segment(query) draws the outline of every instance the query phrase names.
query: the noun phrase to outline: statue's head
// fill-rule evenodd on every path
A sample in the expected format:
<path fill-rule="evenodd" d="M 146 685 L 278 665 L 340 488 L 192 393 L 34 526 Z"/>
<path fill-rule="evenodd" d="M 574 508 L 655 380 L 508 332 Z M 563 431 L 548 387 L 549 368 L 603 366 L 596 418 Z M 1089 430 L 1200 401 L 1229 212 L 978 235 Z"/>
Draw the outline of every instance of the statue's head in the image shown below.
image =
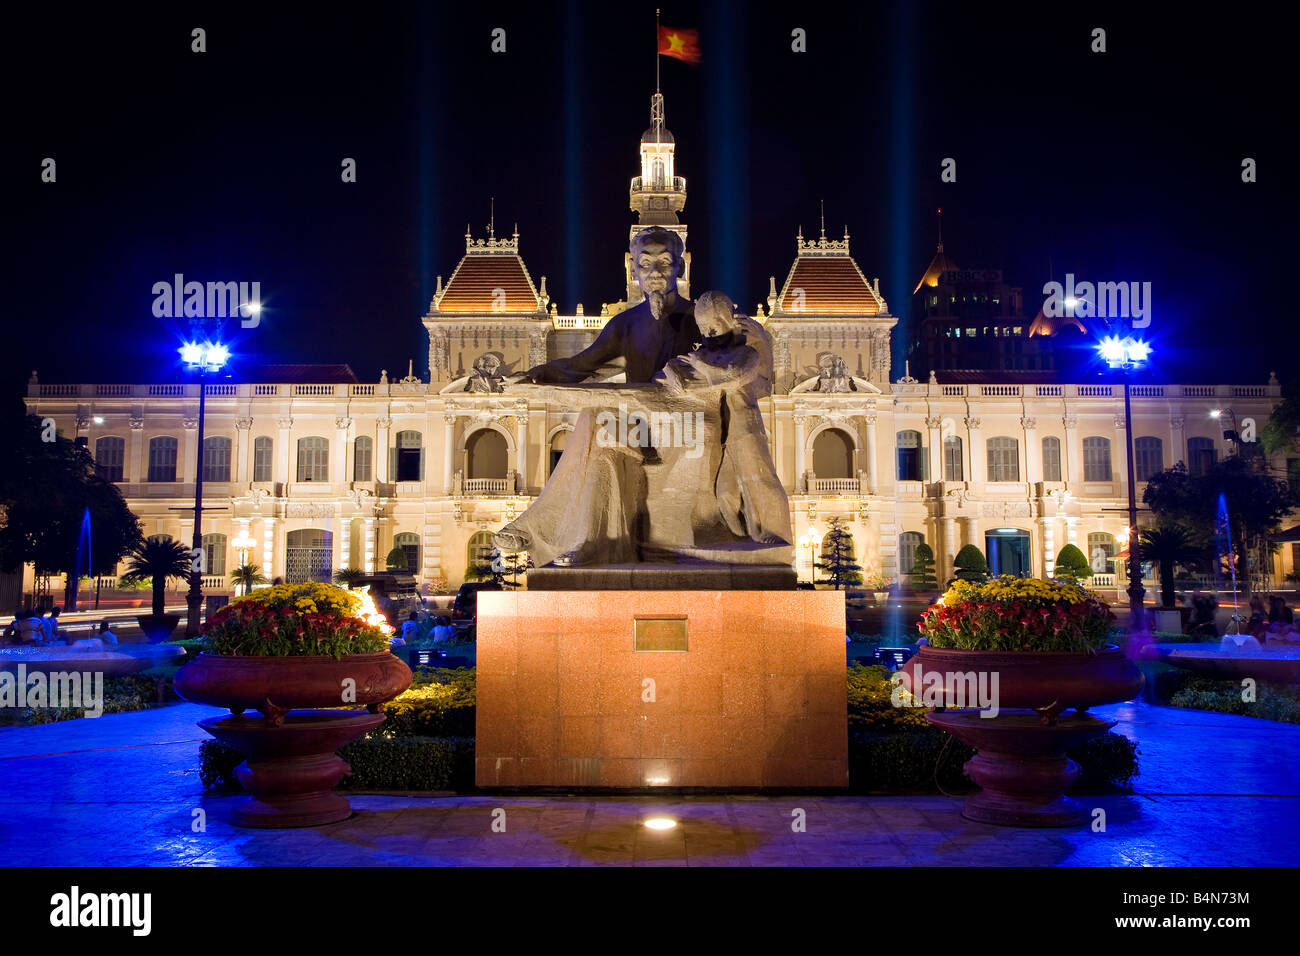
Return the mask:
<path fill-rule="evenodd" d="M 678 234 L 661 226 L 651 226 L 636 232 L 629 245 L 634 275 L 647 298 L 657 295 L 668 297 L 676 294 L 676 279 L 681 275 L 684 268 L 684 244 Z"/>
<path fill-rule="evenodd" d="M 736 317 L 736 307 L 733 301 L 724 293 L 716 291 L 708 291 L 700 295 L 695 302 L 694 313 L 696 324 L 702 335 L 708 338 L 717 338 L 739 328 L 739 323 Z"/>
<path fill-rule="evenodd" d="M 478 372 L 489 377 L 494 376 L 500 368 L 501 363 L 499 358 L 494 353 L 485 353 L 477 358 L 474 363 L 474 369 Z"/>

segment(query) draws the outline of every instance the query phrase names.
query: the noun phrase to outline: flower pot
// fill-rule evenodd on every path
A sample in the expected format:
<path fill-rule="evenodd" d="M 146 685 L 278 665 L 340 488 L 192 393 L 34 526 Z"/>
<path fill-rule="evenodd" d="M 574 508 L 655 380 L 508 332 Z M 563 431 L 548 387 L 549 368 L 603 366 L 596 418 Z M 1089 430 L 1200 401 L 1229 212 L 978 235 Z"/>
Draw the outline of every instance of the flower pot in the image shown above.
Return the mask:
<path fill-rule="evenodd" d="M 241 826 L 286 828 L 322 825 L 347 818 L 352 813 L 347 800 L 332 790 L 351 769 L 335 751 L 384 722 L 381 704 L 399 695 L 411 684 L 411 673 L 407 665 L 389 652 L 335 658 L 322 656 L 264 657 L 204 654 L 180 668 L 175 677 L 176 692 L 186 700 L 230 708 L 231 715 L 200 720 L 199 727 L 246 757 L 235 773 L 250 794 L 234 809 L 233 821 Z M 366 711 L 294 709 L 340 707 L 350 704 L 366 705 Z M 261 717 L 243 716 L 249 709 L 260 711 Z"/>
<path fill-rule="evenodd" d="M 976 821 L 1009 826 L 1034 827 L 1075 826 L 1087 820 L 1086 810 L 1063 795 L 1079 774 L 1078 765 L 1066 756 L 1068 751 L 1106 732 L 1115 722 L 1099 720 L 1085 713 L 1087 707 L 1133 699 L 1141 690 L 1145 679 L 1133 662 L 1113 646 L 1097 653 L 972 651 L 925 646 L 899 670 L 904 688 L 927 701 L 937 698 L 944 707 L 966 708 L 928 714 L 926 719 L 978 751 L 963 769 L 982 789 L 965 801 L 963 816 Z M 993 708 L 983 712 L 973 708 L 986 702 L 965 699 L 973 687 L 990 694 Z M 1066 708 L 1074 708 L 1076 713 L 1063 717 Z"/>
<path fill-rule="evenodd" d="M 137 615 L 135 619 L 148 643 L 160 643 L 171 639 L 173 633 L 181 618 L 181 614 L 169 614 L 155 615 L 151 613 L 143 615 Z"/>
<path fill-rule="evenodd" d="M 1039 711 L 1048 723 L 1065 708 L 1084 710 L 1091 706 L 1133 699 L 1140 693 L 1144 680 L 1140 671 L 1118 648 L 1111 646 L 1099 652 L 976 651 L 925 646 L 900 669 L 904 687 L 919 697 L 927 684 L 937 689 L 936 679 L 944 688 L 944 706 L 971 706 L 968 702 L 955 699 L 948 691 L 965 686 L 956 675 L 989 675 L 988 686 L 992 687 L 992 675 L 997 675 L 997 704 L 1000 709 L 1031 709 Z"/>
<path fill-rule="evenodd" d="M 873 596 L 877 604 L 884 605 L 888 600 L 890 595 L 888 591 L 874 591 Z"/>

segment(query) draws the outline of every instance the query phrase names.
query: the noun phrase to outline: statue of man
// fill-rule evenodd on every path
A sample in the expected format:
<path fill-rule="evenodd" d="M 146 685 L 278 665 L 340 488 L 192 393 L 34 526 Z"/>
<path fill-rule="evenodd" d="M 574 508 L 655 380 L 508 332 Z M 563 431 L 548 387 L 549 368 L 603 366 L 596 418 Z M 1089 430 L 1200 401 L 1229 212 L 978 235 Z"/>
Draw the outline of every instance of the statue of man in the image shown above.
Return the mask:
<path fill-rule="evenodd" d="M 529 551 L 539 564 L 572 565 L 637 561 L 637 528 L 644 506 L 647 462 L 654 462 L 653 450 L 626 446 L 609 447 L 597 441 L 594 411 L 586 407 L 581 413 L 559 464 L 539 498 L 521 515 L 494 536 L 494 544 L 504 552 Z M 507 380 L 507 384 L 577 384 L 607 365 L 622 368 L 628 386 L 645 385 L 672 359 L 691 351 L 700 338 L 691 303 L 677 294 L 677 279 L 684 269 L 684 246 L 679 235 L 658 225 L 639 230 L 630 243 L 631 262 L 645 300 L 611 318 L 588 348 L 571 357 L 552 360 Z"/>

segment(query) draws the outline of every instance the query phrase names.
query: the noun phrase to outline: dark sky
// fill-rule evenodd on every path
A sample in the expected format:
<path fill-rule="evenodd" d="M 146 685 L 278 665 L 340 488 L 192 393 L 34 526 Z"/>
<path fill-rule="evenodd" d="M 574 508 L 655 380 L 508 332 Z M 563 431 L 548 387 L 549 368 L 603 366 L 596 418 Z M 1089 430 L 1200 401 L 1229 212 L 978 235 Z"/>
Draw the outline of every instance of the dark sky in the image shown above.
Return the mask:
<path fill-rule="evenodd" d="M 426 364 L 422 316 L 438 273 L 449 277 L 462 252 L 466 222 L 481 237 L 495 195 L 499 235 L 519 224 L 523 257 L 565 312 L 620 298 L 628 190 L 654 84 L 654 4 L 570 2 L 513 6 L 501 3 L 254 6 L 32 5 L 6 13 L 6 334 L 0 391 L 16 395 L 34 367 L 44 381 L 152 382 L 181 380 L 174 352 L 180 333 L 152 315 L 152 285 L 178 272 L 200 280 L 260 280 L 268 311 L 260 327 L 233 338 L 241 364 L 348 361 L 364 382 Z M 796 228 L 815 236 L 820 197 L 833 238 L 848 224 L 855 258 L 900 315 L 935 247 L 934 208 L 943 205 L 946 248 L 963 267 L 1002 268 L 1036 311 L 1050 260 L 1056 277 L 1152 281 L 1158 379 L 1261 382 L 1274 366 L 1285 381 L 1297 341 L 1289 298 L 1298 157 L 1280 147 L 1296 106 L 1285 32 L 1264 13 L 1138 11 L 1089 3 L 1018 8 L 996 4 L 748 4 L 744 2 L 664 5 L 665 24 L 699 30 L 704 62 L 695 67 L 664 58 L 661 76 L 681 174 L 686 176 L 694 291 L 720 287 L 748 309 L 790 268 Z M 1106 28 L 1108 53 L 1089 53 L 1090 30 Z M 1241 159 L 1257 158 L 1259 183 L 1241 183 Z M 207 29 L 208 53 L 190 53 L 192 27 Z M 340 182 L 341 158 L 357 159 L 358 183 Z M 957 183 L 940 183 L 940 160 L 957 159 Z M 40 161 L 56 158 L 58 182 L 40 183 Z M 790 52 L 793 28 L 806 29 L 808 53 Z M 490 31 L 505 28 L 508 52 L 492 54 Z"/>

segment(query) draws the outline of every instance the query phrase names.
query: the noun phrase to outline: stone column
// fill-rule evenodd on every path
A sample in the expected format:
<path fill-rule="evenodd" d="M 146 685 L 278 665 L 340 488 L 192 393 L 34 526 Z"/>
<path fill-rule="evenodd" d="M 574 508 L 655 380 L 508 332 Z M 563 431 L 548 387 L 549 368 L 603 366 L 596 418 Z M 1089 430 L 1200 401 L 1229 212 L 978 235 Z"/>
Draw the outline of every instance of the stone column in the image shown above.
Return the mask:
<path fill-rule="evenodd" d="M 1041 450 L 1041 443 L 1036 440 L 1036 420 L 1032 417 L 1020 417 L 1020 423 L 1023 430 L 1022 449 L 1020 458 L 1021 480 L 1031 485 L 1036 481 L 1041 480 L 1042 473 Z"/>
<path fill-rule="evenodd" d="M 449 496 L 452 492 L 454 447 L 454 438 L 456 413 L 451 411 L 444 411 L 443 471 L 443 494 Z"/>
<path fill-rule="evenodd" d="M 1171 447 L 1165 461 L 1165 467 L 1171 467 L 1180 460 L 1186 462 L 1187 457 L 1184 426 L 1186 420 L 1181 416 L 1175 416 L 1170 418 L 1170 437 Z"/>
<path fill-rule="evenodd" d="M 1116 488 L 1116 496 L 1127 501 L 1127 469 L 1128 455 L 1133 453 L 1133 449 L 1128 446 L 1124 415 L 1121 410 L 1114 419 L 1116 437 L 1112 442 L 1111 467 L 1112 480 Z M 1126 517 L 1124 523 L 1127 528 Z"/>
<path fill-rule="evenodd" d="M 275 481 L 286 483 L 296 477 L 291 470 L 293 459 L 290 437 L 293 420 L 290 416 L 277 419 L 277 426 L 278 430 L 276 446 L 278 451 L 274 477 Z"/>
<path fill-rule="evenodd" d="M 1082 449 L 1077 432 L 1078 418 L 1071 416 L 1067 416 L 1062 419 L 1065 429 L 1065 438 L 1062 444 L 1062 455 L 1065 459 L 1064 466 L 1066 480 L 1077 490 L 1083 479 L 1082 460 Z"/>
<path fill-rule="evenodd" d="M 337 511 L 333 515 L 330 523 L 334 526 L 333 535 L 333 570 L 337 571 L 350 565 L 349 556 L 349 522 L 340 516 Z"/>
<path fill-rule="evenodd" d="M 236 442 L 235 481 L 240 484 L 246 484 L 250 481 L 249 466 L 249 436 L 253 420 L 249 418 L 240 418 L 235 421 L 237 431 Z"/>
<path fill-rule="evenodd" d="M 942 440 L 941 431 L 942 419 L 936 416 L 926 418 L 925 423 L 928 429 L 928 444 L 930 449 L 928 481 L 942 481 L 944 477 Z"/>
<path fill-rule="evenodd" d="M 197 466 L 201 458 L 200 451 L 197 447 L 197 417 L 190 417 L 186 416 L 182 421 L 184 431 L 183 446 L 177 469 L 177 481 L 184 483 L 194 483 L 197 475 Z M 188 544 L 192 539 L 187 536 L 183 540 Z"/>
<path fill-rule="evenodd" d="M 1078 546 L 1078 535 L 1077 524 L 1080 518 L 1071 516 L 1065 516 L 1067 543 Z"/>
<path fill-rule="evenodd" d="M 376 420 L 377 432 L 374 464 L 376 481 L 386 483 L 390 481 L 389 471 L 390 449 L 389 431 L 392 424 L 392 419 L 387 417 L 381 417 Z"/>
<path fill-rule="evenodd" d="M 270 516 L 262 518 L 262 534 L 263 540 L 262 563 L 262 574 L 269 580 L 273 580 L 277 576 L 274 558 L 275 552 L 275 525 L 276 519 Z"/>
<path fill-rule="evenodd" d="M 336 434 L 335 447 L 330 475 L 331 483 L 342 485 L 349 481 L 348 456 L 349 434 L 354 421 L 349 417 L 343 416 L 336 418 Z"/>
<path fill-rule="evenodd" d="M 970 475 L 969 480 L 972 487 L 982 485 L 987 479 L 987 449 L 983 446 L 980 435 L 981 419 L 969 416 L 962 419 L 967 431 L 968 438 Z"/>
<path fill-rule="evenodd" d="M 806 492 L 805 476 L 806 414 L 800 410 L 793 413 L 795 425 L 795 473 L 793 485 L 794 493 Z"/>
<path fill-rule="evenodd" d="M 972 544 L 983 552 L 983 543 L 979 538 L 977 521 L 978 523 L 978 518 L 973 515 L 962 516 L 962 520 L 964 528 L 962 545 Z"/>
<path fill-rule="evenodd" d="M 368 575 L 374 573 L 375 565 L 375 520 L 373 516 L 363 517 L 362 536 L 363 568 Z"/>
<path fill-rule="evenodd" d="M 146 465 L 144 452 L 145 444 L 143 437 L 144 418 L 132 417 L 129 421 L 130 436 L 125 465 L 125 475 L 127 483 L 135 484 L 144 482 L 147 477 Z"/>
<path fill-rule="evenodd" d="M 878 494 L 879 484 L 878 456 L 879 448 L 876 410 L 871 410 L 865 417 L 867 425 L 866 434 L 866 453 L 867 461 L 868 493 L 873 495 Z"/>
<path fill-rule="evenodd" d="M 529 486 L 527 472 L 528 459 L 527 454 L 528 448 L 527 427 L 529 418 L 526 409 L 516 413 L 516 459 L 517 487 L 513 491 L 521 495 L 526 495 Z"/>
<path fill-rule="evenodd" d="M 957 535 L 956 517 L 946 515 L 941 521 L 943 539 L 936 548 L 937 572 L 941 584 L 953 575 L 953 559 L 961 544 Z"/>
<path fill-rule="evenodd" d="M 1041 528 L 1042 546 L 1042 572 L 1045 577 L 1052 578 L 1054 571 L 1054 563 L 1056 552 L 1054 536 L 1054 518 L 1042 515 L 1039 520 Z"/>

